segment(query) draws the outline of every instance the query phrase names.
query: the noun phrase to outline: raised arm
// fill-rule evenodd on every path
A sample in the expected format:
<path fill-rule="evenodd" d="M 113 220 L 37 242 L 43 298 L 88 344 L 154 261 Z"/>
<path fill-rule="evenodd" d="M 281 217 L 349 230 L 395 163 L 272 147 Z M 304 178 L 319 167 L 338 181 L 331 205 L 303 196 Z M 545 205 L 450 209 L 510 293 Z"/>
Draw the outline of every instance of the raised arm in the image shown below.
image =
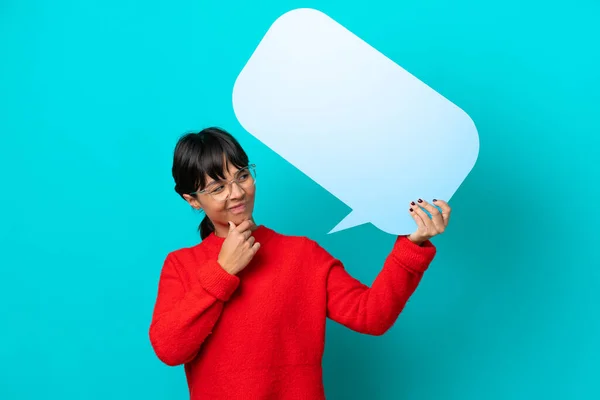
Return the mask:
<path fill-rule="evenodd" d="M 396 241 L 391 252 L 386 259 L 382 268 L 370 288 L 350 275 L 345 269 L 342 263 L 313 241 L 311 254 L 313 262 L 327 269 L 326 287 L 327 293 L 327 317 L 357 332 L 373 335 L 382 335 L 394 324 L 410 297 L 417 287 L 425 271 L 435 256 L 436 249 L 428 239 L 419 245 L 412 242 L 405 236 L 399 236 Z"/>
<path fill-rule="evenodd" d="M 149 333 L 151 343 L 158 358 L 167 365 L 174 366 L 189 362 L 197 355 L 204 340 L 208 337 L 219 318 L 226 302 L 239 285 L 239 278 L 226 272 L 216 261 L 210 261 L 198 266 L 197 273 L 192 282 L 190 287 L 186 290 L 179 273 L 180 263 L 171 253 L 166 259 L 159 279 L 158 292 Z"/>

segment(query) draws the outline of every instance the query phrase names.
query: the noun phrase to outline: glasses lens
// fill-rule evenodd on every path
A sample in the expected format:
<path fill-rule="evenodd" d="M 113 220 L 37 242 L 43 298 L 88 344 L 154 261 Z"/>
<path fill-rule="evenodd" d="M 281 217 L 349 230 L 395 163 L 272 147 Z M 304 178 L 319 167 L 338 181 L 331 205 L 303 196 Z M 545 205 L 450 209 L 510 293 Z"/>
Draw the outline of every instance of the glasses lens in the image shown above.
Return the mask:
<path fill-rule="evenodd" d="M 215 200 L 219 200 L 219 201 L 223 200 L 227 198 L 229 194 L 229 190 L 228 185 L 224 182 L 219 182 L 211 185 L 206 188 L 206 193 L 207 193 L 212 196 Z"/>
<path fill-rule="evenodd" d="M 210 193 L 215 200 L 220 201 L 225 201 L 228 197 L 230 192 L 230 188 L 229 185 L 222 185 L 222 186 L 219 191 L 214 192 L 210 192 Z"/>
<path fill-rule="evenodd" d="M 252 167 L 248 167 L 239 171 L 236 177 L 236 181 L 240 186 L 244 187 L 248 187 L 254 184 L 255 180 L 255 175 L 254 170 Z"/>
<path fill-rule="evenodd" d="M 256 175 L 253 167 L 251 166 L 241 170 L 236 174 L 235 178 L 235 182 L 242 188 L 248 188 L 254 185 L 256 179 Z M 224 182 L 218 182 L 220 183 L 209 186 L 206 191 L 217 201 L 225 201 L 229 197 L 231 189 L 231 184 Z"/>

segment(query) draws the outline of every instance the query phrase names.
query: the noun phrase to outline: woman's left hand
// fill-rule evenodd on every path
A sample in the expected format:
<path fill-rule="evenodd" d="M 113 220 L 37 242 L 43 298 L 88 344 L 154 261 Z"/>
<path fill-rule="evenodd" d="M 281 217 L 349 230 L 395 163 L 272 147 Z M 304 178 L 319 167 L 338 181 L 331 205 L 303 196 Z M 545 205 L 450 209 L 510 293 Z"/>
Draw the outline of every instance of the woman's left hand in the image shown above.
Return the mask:
<path fill-rule="evenodd" d="M 433 203 L 441 208 L 441 212 L 436 207 L 421 199 L 417 199 L 419 200 L 411 203 L 409 211 L 418 226 L 417 230 L 408 236 L 409 240 L 419 245 L 435 236 L 444 232 L 448 224 L 450 218 L 451 210 L 450 206 L 444 201 L 440 200 L 433 200 Z M 425 209 L 431 214 L 431 219 L 421 208 L 421 207 Z"/>

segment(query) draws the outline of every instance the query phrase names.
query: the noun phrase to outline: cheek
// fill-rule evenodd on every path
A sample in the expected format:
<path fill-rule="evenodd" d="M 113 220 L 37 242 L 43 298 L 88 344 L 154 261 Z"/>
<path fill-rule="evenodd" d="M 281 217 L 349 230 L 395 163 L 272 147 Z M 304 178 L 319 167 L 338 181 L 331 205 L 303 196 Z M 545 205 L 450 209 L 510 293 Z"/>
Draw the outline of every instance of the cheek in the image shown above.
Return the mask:
<path fill-rule="evenodd" d="M 226 211 L 226 207 L 225 203 L 212 202 L 209 204 L 205 204 L 204 211 L 205 209 L 206 214 L 210 216 L 214 216 L 225 211 Z"/>
<path fill-rule="evenodd" d="M 255 194 L 255 187 L 253 186 L 252 188 L 248 190 L 246 194 L 248 198 L 249 202 L 253 203 L 254 202 Z"/>

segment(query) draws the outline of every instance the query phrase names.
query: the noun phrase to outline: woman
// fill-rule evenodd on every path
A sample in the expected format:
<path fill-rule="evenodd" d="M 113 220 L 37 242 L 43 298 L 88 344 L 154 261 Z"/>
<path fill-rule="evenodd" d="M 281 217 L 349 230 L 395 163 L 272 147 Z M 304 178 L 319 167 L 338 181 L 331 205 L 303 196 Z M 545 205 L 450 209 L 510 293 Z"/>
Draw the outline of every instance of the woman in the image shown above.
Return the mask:
<path fill-rule="evenodd" d="M 398 237 L 380 272 L 370 288 L 349 275 L 342 264 L 314 241 L 305 237 L 282 235 L 263 225 L 256 225 L 252 217 L 256 190 L 254 167 L 237 141 L 224 130 L 208 128 L 200 132 L 183 136 L 176 145 L 172 171 L 177 191 L 192 207 L 205 213 L 200 229 L 202 241 L 194 246 L 173 251 L 166 257 L 158 285 L 158 291 L 149 333 L 153 348 L 160 360 L 171 366 L 184 364 L 191 399 L 324 399 L 321 362 L 324 349 L 326 317 L 356 331 L 372 335 L 382 335 L 392 326 L 437 252 L 429 238 L 445 231 L 451 211 L 446 201 L 432 200 L 443 212 L 421 199 L 407 207 L 418 226 L 413 234 Z M 421 207 L 432 215 L 431 220 Z"/>

